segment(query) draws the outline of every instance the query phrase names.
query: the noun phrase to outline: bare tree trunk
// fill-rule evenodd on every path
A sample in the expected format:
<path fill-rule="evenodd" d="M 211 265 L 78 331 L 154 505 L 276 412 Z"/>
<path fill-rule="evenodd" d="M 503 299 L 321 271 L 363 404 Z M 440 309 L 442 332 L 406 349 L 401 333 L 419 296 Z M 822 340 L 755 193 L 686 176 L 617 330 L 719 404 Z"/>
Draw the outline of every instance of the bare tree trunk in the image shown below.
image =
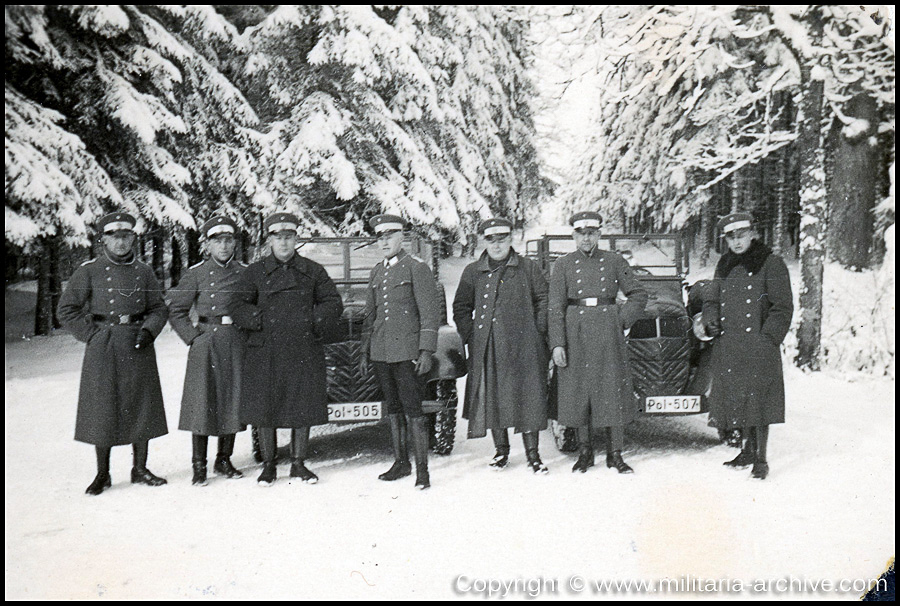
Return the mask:
<path fill-rule="evenodd" d="M 199 239 L 199 233 L 194 230 L 190 229 L 185 232 L 185 236 L 187 244 L 187 265 L 190 267 L 202 261 L 202 254 Z"/>
<path fill-rule="evenodd" d="M 825 187 L 824 149 L 821 130 L 821 123 L 824 82 L 819 74 L 815 74 L 813 68 L 818 65 L 818 57 L 803 57 L 801 64 L 802 113 L 798 143 L 800 158 L 800 182 L 801 212 L 800 243 L 801 287 L 799 300 L 801 319 L 798 331 L 798 354 L 795 360 L 798 367 L 814 371 L 820 370 L 823 269 L 826 247 L 827 197 Z M 820 6 L 812 6 L 806 18 L 809 24 L 810 44 L 816 49 L 821 43 L 823 29 L 822 10 Z"/>
<path fill-rule="evenodd" d="M 877 119 L 877 108 L 875 100 L 868 95 L 860 94 L 850 100 L 846 111 L 848 115 L 868 122 L 869 128 L 849 139 L 843 133 L 842 123 L 837 122 L 830 136 L 835 137 L 835 153 L 831 186 L 828 192 L 829 219 L 828 248 L 829 256 L 846 267 L 859 270 L 870 266 L 874 232 L 874 215 L 872 211 L 877 202 L 878 172 L 879 149 L 870 144 L 870 138 L 874 136 Z"/>
<path fill-rule="evenodd" d="M 154 226 L 150 236 L 152 247 L 151 265 L 158 280 L 164 289 L 165 288 L 166 276 L 164 261 L 164 242 L 165 228 L 161 226 Z"/>
<path fill-rule="evenodd" d="M 174 230 L 171 239 L 171 251 L 172 251 L 170 272 L 171 280 L 171 287 L 175 287 L 180 282 L 184 268 L 183 265 L 183 257 L 181 248 L 181 244 Z"/>
<path fill-rule="evenodd" d="M 788 155 L 787 148 L 783 147 L 776 152 L 776 160 L 775 211 L 776 216 L 773 233 L 773 251 L 779 255 L 783 255 L 783 248 L 785 236 L 786 224 L 785 217 L 787 198 Z"/>
<path fill-rule="evenodd" d="M 60 238 L 56 236 L 42 237 L 38 252 L 37 293 L 34 330 L 35 335 L 48 335 L 60 325 L 56 315 L 56 309 L 61 293 L 61 279 L 59 274 Z"/>

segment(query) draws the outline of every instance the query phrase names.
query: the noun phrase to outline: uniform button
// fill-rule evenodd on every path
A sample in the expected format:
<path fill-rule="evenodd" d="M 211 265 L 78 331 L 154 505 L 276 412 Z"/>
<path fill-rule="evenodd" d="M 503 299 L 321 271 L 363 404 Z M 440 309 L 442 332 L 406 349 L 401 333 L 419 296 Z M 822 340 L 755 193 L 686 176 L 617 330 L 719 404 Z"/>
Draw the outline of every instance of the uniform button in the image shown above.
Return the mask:
<path fill-rule="evenodd" d="M 113 278 L 109 277 L 108 276 L 107 281 L 112 281 L 112 279 Z"/>
<path fill-rule="evenodd" d="M 216 283 L 212 282 L 211 281 L 210 286 L 214 286 L 215 284 Z"/>
<path fill-rule="evenodd" d="M 483 325 L 479 324 L 478 327 L 480 329 L 484 328 L 483 327 Z"/>
<path fill-rule="evenodd" d="M 601 277 L 601 282 L 604 281 L 605 281 L 605 277 Z"/>
<path fill-rule="evenodd" d="M 483 309 L 486 309 L 487 308 L 487 304 L 485 304 L 484 306 L 483 304 Z"/>
<path fill-rule="evenodd" d="M 731 373 L 732 371 L 733 370 L 729 368 L 728 370 L 727 368 L 727 372 Z"/>
<path fill-rule="evenodd" d="M 112 293 L 110 292 L 113 292 L 113 290 L 114 289 L 110 288 L 109 287 L 108 292 Z"/>
<path fill-rule="evenodd" d="M 214 327 L 213 330 L 213 332 L 217 332 L 218 328 L 219 327 Z"/>
<path fill-rule="evenodd" d="M 488 294 L 484 294 L 484 298 L 488 298 L 489 296 Z"/>
<path fill-rule="evenodd" d="M 114 299 L 112 300 L 110 300 L 109 303 L 112 304 L 114 303 Z"/>
<path fill-rule="evenodd" d="M 584 310 L 579 310 L 579 314 L 582 315 L 584 314 Z"/>
<path fill-rule="evenodd" d="M 210 297 L 211 298 L 215 298 L 215 294 L 211 294 Z"/>
<path fill-rule="evenodd" d="M 576 273 L 580 273 L 580 271 L 582 270 L 578 269 L 577 268 Z"/>
<path fill-rule="evenodd" d="M 725 316 L 721 317 L 721 321 L 723 321 L 723 322 L 727 319 L 724 317 Z M 749 317 L 749 314 L 748 315 Z"/>
<path fill-rule="evenodd" d="M 105 267 L 106 271 L 110 271 L 110 267 L 108 266 Z"/>
<path fill-rule="evenodd" d="M 752 290 L 752 285 L 748 285 L 748 290 Z"/>
<path fill-rule="evenodd" d="M 579 260 L 575 260 L 575 264 L 578 264 L 579 262 Z"/>
<path fill-rule="evenodd" d="M 578 294 L 583 294 L 583 290 L 578 290 Z"/>
<path fill-rule="evenodd" d="M 752 331 L 751 327 L 747 327 L 745 330 L 747 331 L 745 332 L 750 332 Z"/>
<path fill-rule="evenodd" d="M 747 318 L 750 318 L 751 316 L 750 312 L 749 314 L 748 312 L 746 315 Z"/>
<path fill-rule="evenodd" d="M 484 319 L 485 317 L 485 316 L 483 313 L 480 317 L 480 319 Z"/>
<path fill-rule="evenodd" d="M 751 278 L 753 276 L 753 272 L 751 271 L 752 272 L 748 272 L 748 274 Z"/>
<path fill-rule="evenodd" d="M 496 322 L 496 318 L 494 318 L 493 317 L 492 322 Z"/>
<path fill-rule="evenodd" d="M 216 308 L 216 306 L 212 306 L 211 309 L 211 310 L 215 310 Z"/>
<path fill-rule="evenodd" d="M 575 282 L 577 283 L 581 283 L 582 281 L 583 280 L 579 279 Z"/>
<path fill-rule="evenodd" d="M 749 304 L 753 301 L 751 299 L 747 299 L 746 302 L 748 304 Z"/>

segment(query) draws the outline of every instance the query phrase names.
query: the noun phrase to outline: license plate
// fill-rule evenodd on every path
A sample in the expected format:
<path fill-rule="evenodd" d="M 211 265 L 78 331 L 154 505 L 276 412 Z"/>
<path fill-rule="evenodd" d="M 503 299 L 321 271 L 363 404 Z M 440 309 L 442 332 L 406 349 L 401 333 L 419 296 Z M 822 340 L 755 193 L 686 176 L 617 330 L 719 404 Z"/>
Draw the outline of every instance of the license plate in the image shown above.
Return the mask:
<path fill-rule="evenodd" d="M 328 404 L 328 422 L 334 422 L 378 421 L 382 418 L 382 402 L 368 402 L 366 403 L 342 403 Z"/>
<path fill-rule="evenodd" d="M 645 402 L 645 413 L 651 414 L 670 413 L 699 413 L 701 410 L 701 397 L 698 395 L 685 395 L 683 396 L 655 396 L 646 397 Z"/>

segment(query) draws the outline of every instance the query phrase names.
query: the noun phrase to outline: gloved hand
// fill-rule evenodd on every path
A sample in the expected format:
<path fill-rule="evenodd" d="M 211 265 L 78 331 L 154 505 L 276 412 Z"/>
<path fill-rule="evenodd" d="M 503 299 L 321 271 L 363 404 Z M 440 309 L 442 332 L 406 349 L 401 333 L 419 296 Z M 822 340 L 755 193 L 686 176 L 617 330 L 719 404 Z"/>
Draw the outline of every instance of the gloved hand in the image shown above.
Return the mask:
<path fill-rule="evenodd" d="M 151 345 L 156 338 L 146 329 L 142 328 L 139 332 L 136 339 L 135 349 L 143 349 Z"/>
<path fill-rule="evenodd" d="M 369 371 L 369 357 L 367 352 L 362 352 L 359 359 L 359 374 L 365 376 Z"/>
<path fill-rule="evenodd" d="M 432 366 L 432 352 L 421 349 L 419 358 L 416 365 L 417 374 L 421 376 L 427 374 L 431 370 Z"/>
<path fill-rule="evenodd" d="M 558 367 L 567 367 L 567 358 L 565 348 L 561 347 L 554 347 L 552 354 L 554 364 Z"/>
<path fill-rule="evenodd" d="M 722 333 L 722 328 L 721 323 L 719 319 L 713 319 L 707 323 L 706 328 L 706 333 L 711 337 L 719 337 Z"/>

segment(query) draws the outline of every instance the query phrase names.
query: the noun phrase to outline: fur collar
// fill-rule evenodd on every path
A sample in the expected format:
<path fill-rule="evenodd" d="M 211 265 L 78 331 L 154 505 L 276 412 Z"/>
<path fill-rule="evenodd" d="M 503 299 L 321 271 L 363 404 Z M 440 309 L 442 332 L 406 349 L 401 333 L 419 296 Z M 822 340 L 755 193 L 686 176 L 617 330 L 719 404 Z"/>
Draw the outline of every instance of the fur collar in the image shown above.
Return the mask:
<path fill-rule="evenodd" d="M 752 244 L 745 253 L 738 255 L 729 250 L 721 257 L 717 265 L 715 273 L 715 277 L 721 279 L 726 278 L 735 267 L 742 264 L 748 272 L 757 273 L 761 270 L 765 262 L 772 252 L 769 248 L 757 240 L 753 240 Z"/>

